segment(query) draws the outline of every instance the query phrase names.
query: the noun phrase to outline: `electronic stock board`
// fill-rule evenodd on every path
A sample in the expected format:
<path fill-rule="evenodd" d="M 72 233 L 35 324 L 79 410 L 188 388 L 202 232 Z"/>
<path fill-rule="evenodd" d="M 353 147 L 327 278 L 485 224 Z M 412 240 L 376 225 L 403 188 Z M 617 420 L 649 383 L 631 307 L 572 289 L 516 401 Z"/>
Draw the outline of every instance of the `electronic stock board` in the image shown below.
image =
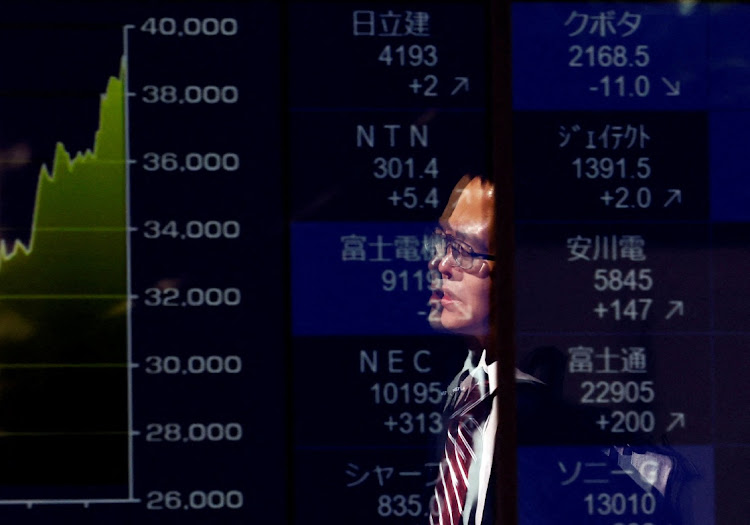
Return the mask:
<path fill-rule="evenodd" d="M 436 276 L 422 247 L 462 174 L 484 174 L 500 189 L 498 219 L 511 226 L 498 234 L 508 301 L 498 345 L 503 360 L 542 380 L 577 419 L 515 411 L 540 427 L 531 443 L 519 439 L 511 469 L 496 487 L 516 497 L 518 523 L 674 524 L 739 524 L 749 511 L 743 484 L 748 474 L 747 356 L 750 175 L 743 156 L 750 138 L 750 7 L 726 3 L 378 2 L 260 2 L 4 3 L 0 31 L 8 72 L 0 80 L 0 516 L 12 523 L 429 523 L 445 430 L 444 391 L 467 357 L 462 338 L 430 328 L 428 303 Z M 580 425 L 573 440 L 556 441 L 557 429 Z"/>

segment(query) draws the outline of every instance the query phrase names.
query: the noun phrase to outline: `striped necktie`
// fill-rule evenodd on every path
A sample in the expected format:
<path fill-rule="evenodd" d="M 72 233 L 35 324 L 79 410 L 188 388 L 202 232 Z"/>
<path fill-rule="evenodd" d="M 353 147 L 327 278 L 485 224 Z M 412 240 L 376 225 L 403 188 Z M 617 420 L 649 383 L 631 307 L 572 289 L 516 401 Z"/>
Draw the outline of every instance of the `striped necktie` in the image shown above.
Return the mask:
<path fill-rule="evenodd" d="M 445 444 L 444 456 L 439 466 L 439 475 L 435 488 L 435 504 L 431 507 L 430 525 L 456 525 L 460 523 L 470 482 L 469 471 L 472 462 L 476 460 L 474 438 L 476 433 L 482 433 L 484 423 L 489 415 L 492 404 L 488 381 L 479 381 L 469 374 L 460 384 L 460 389 L 447 424 L 447 438 Z"/>

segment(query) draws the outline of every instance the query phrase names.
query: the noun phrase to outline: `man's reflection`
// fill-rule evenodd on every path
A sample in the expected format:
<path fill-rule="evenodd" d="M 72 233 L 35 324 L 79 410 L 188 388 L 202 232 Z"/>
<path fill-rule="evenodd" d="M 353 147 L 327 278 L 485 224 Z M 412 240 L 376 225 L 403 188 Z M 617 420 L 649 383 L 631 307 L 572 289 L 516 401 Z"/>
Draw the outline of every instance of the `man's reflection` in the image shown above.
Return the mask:
<path fill-rule="evenodd" d="M 440 220 L 440 227 L 433 233 L 431 241 L 434 256 L 430 262 L 430 269 L 438 271 L 442 279 L 435 288 L 431 302 L 432 309 L 429 318 L 433 326 L 472 337 L 481 348 L 485 348 L 490 328 L 490 300 L 492 285 L 492 270 L 495 258 L 494 254 L 494 189 L 490 182 L 478 177 L 465 176 L 454 189 L 449 202 Z"/>
<path fill-rule="evenodd" d="M 447 431 L 430 517 L 431 525 L 478 524 L 494 522 L 493 501 L 495 474 L 492 469 L 498 419 L 497 380 L 499 363 L 495 350 L 493 327 L 497 325 L 492 288 L 496 281 L 495 210 L 495 189 L 493 183 L 482 176 L 465 175 L 457 184 L 435 230 L 429 237 L 425 247 L 430 251 L 429 267 L 436 275 L 430 300 L 429 322 L 435 329 L 446 330 L 464 336 L 468 352 L 463 367 L 448 388 L 445 409 Z M 543 371 L 547 380 L 553 379 L 551 388 L 535 377 L 516 369 L 517 424 L 519 445 L 593 445 L 586 454 L 598 461 L 605 459 L 615 468 L 621 468 L 645 491 L 655 487 L 664 495 L 664 483 L 649 482 L 635 463 L 637 458 L 659 463 L 661 473 L 669 477 L 673 462 L 667 457 L 647 449 L 638 455 L 626 447 L 612 447 L 609 437 L 593 424 L 597 417 L 587 409 L 564 403 L 561 397 L 565 360 L 543 358 L 557 355 L 553 352 L 540 353 L 532 369 Z M 580 516 L 579 504 L 559 500 L 560 487 L 553 484 L 545 465 L 532 460 L 531 464 L 522 460 L 519 467 L 536 479 L 533 497 L 520 502 L 520 514 L 524 523 L 568 523 Z"/>
<path fill-rule="evenodd" d="M 492 512 L 486 508 L 498 414 L 498 404 L 495 397 L 497 386 L 497 359 L 487 351 L 492 351 L 491 336 L 492 324 L 492 290 L 495 259 L 494 224 L 495 193 L 493 184 L 482 177 L 466 175 L 458 182 L 427 246 L 431 252 L 430 269 L 439 272 L 430 301 L 431 311 L 428 319 L 434 328 L 447 330 L 465 336 L 468 352 L 464 366 L 447 390 L 448 398 L 446 403 L 447 431 L 443 458 L 440 464 L 434 503 L 431 508 L 430 523 L 444 525 L 463 523 L 481 523 Z"/>

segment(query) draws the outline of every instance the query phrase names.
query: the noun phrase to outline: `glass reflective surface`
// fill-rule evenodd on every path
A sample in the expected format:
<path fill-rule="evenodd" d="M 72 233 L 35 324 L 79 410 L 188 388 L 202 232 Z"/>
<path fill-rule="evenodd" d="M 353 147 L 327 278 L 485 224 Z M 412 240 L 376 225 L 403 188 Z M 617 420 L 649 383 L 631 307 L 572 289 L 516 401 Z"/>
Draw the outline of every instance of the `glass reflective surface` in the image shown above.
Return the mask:
<path fill-rule="evenodd" d="M 496 2 L 458 2 L 4 2 L 0 35 L 5 57 L 0 93 L 0 517 L 11 523 L 307 523 L 734 524 L 746 521 L 749 424 L 747 404 L 748 194 L 746 159 L 750 97 L 748 6 L 726 3 Z"/>

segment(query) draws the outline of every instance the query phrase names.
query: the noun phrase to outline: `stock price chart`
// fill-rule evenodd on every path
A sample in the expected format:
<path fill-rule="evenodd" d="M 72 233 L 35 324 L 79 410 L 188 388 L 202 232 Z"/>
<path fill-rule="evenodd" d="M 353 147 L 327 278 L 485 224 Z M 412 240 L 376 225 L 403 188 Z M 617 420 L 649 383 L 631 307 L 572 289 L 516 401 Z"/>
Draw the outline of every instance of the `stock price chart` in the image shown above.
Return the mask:
<path fill-rule="evenodd" d="M 750 511 L 742 487 L 748 475 L 747 352 L 748 179 L 744 156 L 750 102 L 746 6 L 732 4 L 508 2 L 479 0 L 466 2 L 4 2 L 0 33 L 6 60 L 0 87 L 0 517 L 10 523 L 307 523 L 422 524 L 441 522 L 440 486 L 451 379 L 465 366 L 467 340 L 436 323 L 444 296 L 439 283 L 453 277 L 428 249 L 461 194 L 453 188 L 464 174 L 482 174 L 501 192 L 496 218 L 511 234 L 496 233 L 496 253 L 472 253 L 497 262 L 493 286 L 513 299 L 495 333 L 500 367 L 516 368 L 517 411 L 518 435 L 498 431 L 497 443 L 517 443 L 511 462 L 495 463 L 480 497 L 488 510 L 503 492 L 518 498 L 506 515 L 525 525 L 548 523 L 629 525 L 741 523 Z M 459 244 L 450 239 L 447 248 L 458 266 Z M 467 513 L 460 522 L 481 523 L 481 514 Z"/>

